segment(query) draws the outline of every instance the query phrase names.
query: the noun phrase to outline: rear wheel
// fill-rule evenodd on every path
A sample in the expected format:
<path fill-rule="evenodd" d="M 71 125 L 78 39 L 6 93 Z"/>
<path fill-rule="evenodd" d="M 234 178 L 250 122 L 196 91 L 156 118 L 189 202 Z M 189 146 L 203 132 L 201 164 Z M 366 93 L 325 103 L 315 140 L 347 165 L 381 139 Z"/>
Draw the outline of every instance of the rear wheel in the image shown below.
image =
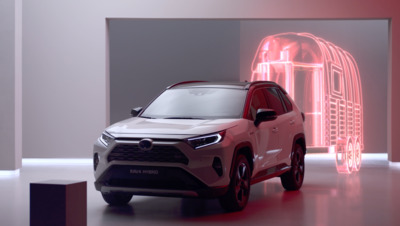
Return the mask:
<path fill-rule="evenodd" d="M 349 174 L 351 173 L 351 169 L 349 167 L 349 163 L 348 165 L 349 159 L 347 158 L 351 157 L 349 155 L 348 149 L 349 139 L 347 139 L 339 138 L 336 143 L 335 149 L 336 157 L 336 164 L 337 172 L 340 173 Z"/>
<path fill-rule="evenodd" d="M 287 172 L 282 175 L 281 176 L 281 183 L 283 187 L 287 190 L 296 190 L 300 189 L 303 183 L 305 170 L 304 156 L 304 152 L 302 147 L 298 144 L 296 144 L 294 150 L 291 163 L 291 167 L 290 171 Z"/>
<path fill-rule="evenodd" d="M 239 211 L 243 209 L 247 204 L 249 198 L 250 190 L 250 184 L 251 170 L 247 158 L 243 155 L 238 155 L 235 161 L 234 169 L 229 188 L 228 192 L 223 196 L 219 200 L 222 207 L 226 210 L 231 212 L 234 211 Z"/>
<path fill-rule="evenodd" d="M 346 156 L 348 168 L 350 172 L 350 174 L 353 168 L 354 162 L 354 147 L 351 141 L 348 141 L 346 153 L 347 157 Z"/>
<path fill-rule="evenodd" d="M 354 149 L 354 158 L 353 171 L 359 171 L 361 166 L 361 157 L 362 159 L 361 147 L 360 143 L 358 139 L 356 139 L 356 141 Z"/>
<path fill-rule="evenodd" d="M 117 192 L 108 193 L 104 193 L 102 192 L 103 199 L 110 205 L 115 206 L 120 206 L 128 204 L 131 199 L 133 195 L 132 194 Z"/>

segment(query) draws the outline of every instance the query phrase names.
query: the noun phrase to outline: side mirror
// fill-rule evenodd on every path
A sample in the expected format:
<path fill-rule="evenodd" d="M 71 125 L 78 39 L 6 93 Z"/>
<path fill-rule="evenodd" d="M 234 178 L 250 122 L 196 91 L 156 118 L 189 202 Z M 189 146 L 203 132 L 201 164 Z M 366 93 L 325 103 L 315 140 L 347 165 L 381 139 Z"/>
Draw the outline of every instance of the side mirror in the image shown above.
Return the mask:
<path fill-rule="evenodd" d="M 134 117 L 138 116 L 140 112 L 141 112 L 143 108 L 141 107 L 135 107 L 137 108 L 132 108 L 131 111 L 131 116 Z"/>
<path fill-rule="evenodd" d="M 276 112 L 272 109 L 258 109 L 257 111 L 256 118 L 254 122 L 255 126 L 257 126 L 262 122 L 275 120 L 277 117 L 277 116 Z"/>

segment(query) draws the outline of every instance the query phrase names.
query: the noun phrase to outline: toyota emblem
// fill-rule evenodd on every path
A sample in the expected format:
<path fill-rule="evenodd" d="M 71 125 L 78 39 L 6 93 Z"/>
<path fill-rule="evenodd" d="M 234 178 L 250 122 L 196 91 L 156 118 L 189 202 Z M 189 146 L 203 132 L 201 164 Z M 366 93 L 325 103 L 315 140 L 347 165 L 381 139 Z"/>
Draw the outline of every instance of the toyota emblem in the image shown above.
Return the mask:
<path fill-rule="evenodd" d="M 148 138 L 140 140 L 139 145 L 140 150 L 147 151 L 151 150 L 153 146 L 153 140 L 151 139 L 146 139 Z"/>

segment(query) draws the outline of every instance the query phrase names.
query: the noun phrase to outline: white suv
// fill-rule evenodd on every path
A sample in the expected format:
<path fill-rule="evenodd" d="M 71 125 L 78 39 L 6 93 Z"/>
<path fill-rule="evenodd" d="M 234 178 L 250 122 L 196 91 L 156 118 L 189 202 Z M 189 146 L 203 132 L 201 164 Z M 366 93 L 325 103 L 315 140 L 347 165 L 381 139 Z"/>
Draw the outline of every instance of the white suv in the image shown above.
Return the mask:
<path fill-rule="evenodd" d="M 297 190 L 302 186 L 304 175 L 304 158 L 306 151 L 305 137 L 303 126 L 304 116 L 285 91 L 274 82 L 259 81 L 250 83 L 246 82 L 236 83 L 184 82 L 170 86 L 144 109 L 140 108 L 132 109 L 132 118 L 117 123 L 107 128 L 94 145 L 94 162 L 95 186 L 101 193 L 105 201 L 111 205 L 123 205 L 128 203 L 134 195 L 219 198 L 222 207 L 229 211 L 240 211 L 246 206 L 250 192 L 250 185 L 274 177 L 280 176 L 283 187 L 288 190 Z"/>

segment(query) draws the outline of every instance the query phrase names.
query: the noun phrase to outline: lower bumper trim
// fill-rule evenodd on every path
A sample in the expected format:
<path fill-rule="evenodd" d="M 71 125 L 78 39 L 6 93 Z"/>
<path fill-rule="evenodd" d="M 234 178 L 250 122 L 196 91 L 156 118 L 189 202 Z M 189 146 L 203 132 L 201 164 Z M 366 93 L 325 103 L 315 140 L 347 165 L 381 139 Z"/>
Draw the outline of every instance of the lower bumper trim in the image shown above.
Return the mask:
<path fill-rule="evenodd" d="M 105 186 L 101 187 L 101 193 L 118 192 L 123 192 L 130 193 L 135 195 L 156 196 L 161 196 L 180 197 L 199 197 L 199 195 L 194 191 L 174 190 L 151 189 L 136 188 L 116 187 L 110 187 Z"/>

